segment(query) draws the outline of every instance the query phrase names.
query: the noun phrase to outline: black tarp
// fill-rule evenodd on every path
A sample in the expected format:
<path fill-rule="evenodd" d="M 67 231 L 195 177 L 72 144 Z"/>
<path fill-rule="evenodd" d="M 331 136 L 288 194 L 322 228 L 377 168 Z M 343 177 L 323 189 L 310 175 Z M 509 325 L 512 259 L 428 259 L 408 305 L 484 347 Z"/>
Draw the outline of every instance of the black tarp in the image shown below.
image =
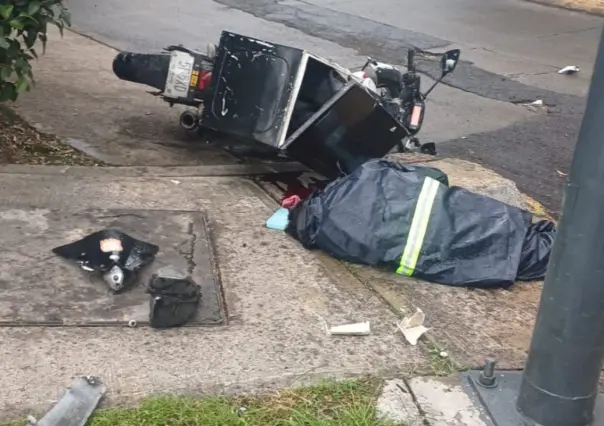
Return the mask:
<path fill-rule="evenodd" d="M 320 249 L 336 258 L 355 263 L 386 267 L 399 273 L 442 284 L 488 287 L 511 285 L 517 279 L 541 279 L 550 253 L 546 243 L 553 241 L 554 226 L 545 222 L 539 225 L 531 225 L 532 215 L 528 212 L 459 187 L 448 187 L 445 175 L 438 170 L 426 167 L 412 167 L 384 160 L 371 160 L 352 173 L 333 182 L 290 211 L 290 222 L 286 231 L 309 249 Z M 522 274 L 517 274 L 522 259 Z"/>

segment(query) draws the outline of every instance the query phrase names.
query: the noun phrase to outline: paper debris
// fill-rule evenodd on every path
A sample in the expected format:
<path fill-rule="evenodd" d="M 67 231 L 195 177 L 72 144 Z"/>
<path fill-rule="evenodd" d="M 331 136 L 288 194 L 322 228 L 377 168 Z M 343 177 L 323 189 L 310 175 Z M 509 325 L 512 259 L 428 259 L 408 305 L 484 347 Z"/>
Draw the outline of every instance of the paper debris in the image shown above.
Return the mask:
<path fill-rule="evenodd" d="M 566 66 L 558 71 L 559 74 L 565 74 L 569 75 L 570 74 L 574 74 L 580 71 L 580 69 L 576 66 Z"/>
<path fill-rule="evenodd" d="M 558 170 L 556 170 L 557 174 L 561 177 L 564 177 L 568 175 L 568 174 Z"/>
<path fill-rule="evenodd" d="M 360 336 L 370 335 L 370 324 L 367 320 L 367 322 L 358 323 L 342 325 L 338 326 L 332 326 L 329 331 L 331 335 L 337 335 Z"/>
<path fill-rule="evenodd" d="M 401 331 L 405 337 L 408 342 L 412 345 L 416 345 L 418 340 L 423 334 L 430 329 L 422 325 L 425 319 L 425 315 L 422 310 L 418 308 L 416 312 L 412 316 L 403 318 L 403 319 L 398 325 L 398 327 Z"/>
<path fill-rule="evenodd" d="M 543 106 L 544 104 L 542 100 L 540 99 L 538 99 L 531 103 L 531 105 L 536 106 Z"/>
<path fill-rule="evenodd" d="M 170 181 L 176 185 L 179 185 L 181 182 L 182 181 L 176 180 L 172 180 Z"/>

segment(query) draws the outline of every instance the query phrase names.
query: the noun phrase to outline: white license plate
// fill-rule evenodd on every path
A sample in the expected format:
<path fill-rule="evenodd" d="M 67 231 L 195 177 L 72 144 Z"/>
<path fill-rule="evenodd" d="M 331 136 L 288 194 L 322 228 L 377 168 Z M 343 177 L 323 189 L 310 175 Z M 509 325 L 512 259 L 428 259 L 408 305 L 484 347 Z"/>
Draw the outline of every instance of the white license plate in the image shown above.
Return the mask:
<path fill-rule="evenodd" d="M 185 52 L 177 51 L 172 51 L 168 75 L 166 82 L 164 93 L 165 96 L 176 99 L 187 97 L 195 59 L 193 56 Z"/>

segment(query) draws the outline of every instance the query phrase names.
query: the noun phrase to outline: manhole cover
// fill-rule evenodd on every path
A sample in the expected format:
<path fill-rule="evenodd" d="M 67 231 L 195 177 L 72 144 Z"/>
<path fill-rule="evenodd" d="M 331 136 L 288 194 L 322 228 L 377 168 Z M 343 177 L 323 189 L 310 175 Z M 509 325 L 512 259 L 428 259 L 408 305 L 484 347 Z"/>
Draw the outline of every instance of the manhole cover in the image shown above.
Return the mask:
<path fill-rule="evenodd" d="M 202 290 L 202 301 L 195 319 L 189 325 L 221 325 L 225 323 L 225 309 L 206 219 L 200 212 L 128 210 L 124 211 L 89 211 L 77 214 L 59 213 L 46 210 L 0 209 L 0 227 L 3 231 L 0 257 L 0 325 L 112 326 L 128 324 L 133 319 L 140 325 L 148 324 L 149 296 L 145 291 L 152 273 L 159 268 L 169 265 L 187 270 Z M 112 294 L 100 277 L 82 270 L 75 264 L 53 255 L 51 248 L 71 242 L 104 228 L 118 229 L 136 238 L 158 245 L 161 249 L 154 262 L 141 272 L 134 287 L 120 294 Z"/>

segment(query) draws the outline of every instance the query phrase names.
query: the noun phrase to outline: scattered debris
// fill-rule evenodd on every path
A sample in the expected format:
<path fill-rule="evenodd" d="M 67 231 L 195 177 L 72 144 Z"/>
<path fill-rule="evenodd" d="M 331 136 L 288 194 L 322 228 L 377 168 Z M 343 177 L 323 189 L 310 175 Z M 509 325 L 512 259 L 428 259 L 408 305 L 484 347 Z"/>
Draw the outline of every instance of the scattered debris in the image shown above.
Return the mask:
<path fill-rule="evenodd" d="M 439 354 L 440 357 L 443 358 L 448 358 L 448 353 L 445 351 L 441 351 Z"/>
<path fill-rule="evenodd" d="M 401 331 L 406 339 L 411 345 L 415 346 L 418 340 L 423 334 L 429 330 L 429 328 L 426 328 L 423 324 L 425 319 L 425 315 L 422 310 L 418 308 L 416 312 L 412 316 L 403 318 L 398 325 L 398 327 Z"/>
<path fill-rule="evenodd" d="M 242 406 L 238 408 L 236 413 L 238 417 L 242 417 L 245 413 L 247 410 L 247 408 Z"/>
<path fill-rule="evenodd" d="M 531 103 L 531 105 L 536 106 L 543 106 L 544 104 L 544 102 L 540 99 L 538 99 Z"/>
<path fill-rule="evenodd" d="M 176 185 L 177 185 L 181 184 L 181 181 L 177 180 L 171 180 L 171 182 L 175 184 Z"/>
<path fill-rule="evenodd" d="M 28 416 L 27 421 L 28 426 L 84 426 L 106 392 L 106 387 L 95 377 L 90 376 L 86 377 L 77 377 L 57 404 L 45 415 L 41 419 L 37 420 L 31 416 Z"/>
<path fill-rule="evenodd" d="M 563 68 L 558 71 L 559 74 L 563 74 L 570 75 L 578 73 L 580 70 L 581 69 L 576 66 L 570 66 L 570 65 Z"/>
<path fill-rule="evenodd" d="M 172 266 L 167 266 L 156 271 L 152 276 L 147 292 L 151 295 L 149 324 L 154 328 L 168 328 L 183 325 L 194 317 L 201 299 L 201 292 L 200 288 L 192 279 L 189 274 Z"/>
<path fill-rule="evenodd" d="M 337 326 L 332 326 L 329 331 L 331 335 L 336 335 L 359 336 L 365 336 L 370 334 L 370 324 L 367 320 L 367 322 L 356 323 L 352 324 L 348 324 Z"/>
<path fill-rule="evenodd" d="M 55 247 L 52 252 L 66 259 L 76 261 L 84 270 L 92 272 L 98 271 L 103 273 L 103 278 L 111 289 L 117 293 L 132 285 L 136 276 L 136 272 L 146 265 L 152 262 L 159 250 L 159 246 L 135 239 L 120 231 L 107 229 L 89 235 L 81 240 L 66 245 Z"/>
<path fill-rule="evenodd" d="M 131 328 L 133 328 L 137 327 L 138 324 L 136 320 L 129 320 L 128 322 L 128 326 Z"/>
<path fill-rule="evenodd" d="M 561 177 L 565 177 L 569 175 L 568 174 L 558 170 L 556 170 L 557 174 Z"/>

